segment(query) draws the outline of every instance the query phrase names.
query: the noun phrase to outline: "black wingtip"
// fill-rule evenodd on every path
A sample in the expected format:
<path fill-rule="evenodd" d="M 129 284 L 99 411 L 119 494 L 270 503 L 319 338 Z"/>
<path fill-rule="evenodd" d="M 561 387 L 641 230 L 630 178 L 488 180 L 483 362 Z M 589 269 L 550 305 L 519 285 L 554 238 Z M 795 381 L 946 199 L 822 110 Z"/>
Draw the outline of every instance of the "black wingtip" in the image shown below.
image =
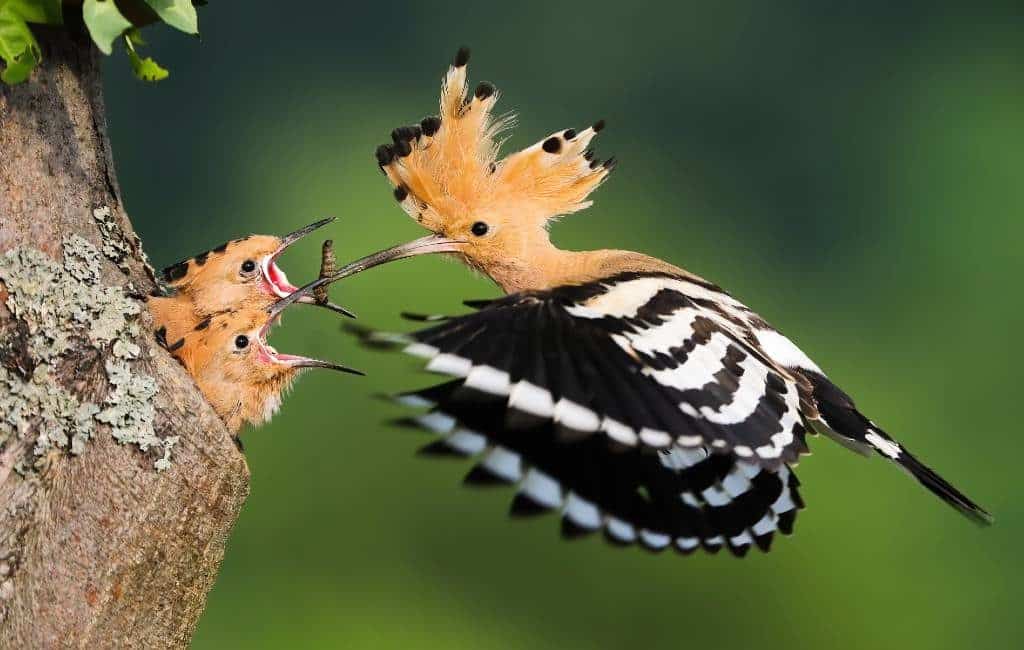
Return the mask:
<path fill-rule="evenodd" d="M 509 515 L 516 518 L 531 517 L 544 514 L 549 513 L 552 509 L 538 503 L 529 497 L 522 493 L 517 493 L 510 506 Z"/>
<path fill-rule="evenodd" d="M 470 49 L 467 47 L 460 47 L 455 56 L 452 63 L 453 67 L 458 68 L 467 65 L 470 57 Z"/>
<path fill-rule="evenodd" d="M 597 532 L 597 529 L 592 529 L 581 526 L 572 521 L 567 518 L 563 517 L 561 521 L 561 525 L 560 534 L 563 539 L 571 540 L 575 540 L 583 538 Z"/>
<path fill-rule="evenodd" d="M 591 126 L 595 133 L 601 132 L 605 128 L 606 124 L 605 119 L 600 119 Z"/>
<path fill-rule="evenodd" d="M 782 534 L 788 536 L 793 534 L 797 511 L 794 509 L 779 514 L 778 519 L 778 529 Z"/>
<path fill-rule="evenodd" d="M 438 440 L 418 449 L 417 454 L 421 456 L 429 457 L 452 458 L 460 458 L 465 455 L 446 443 L 442 440 Z"/>
<path fill-rule="evenodd" d="M 446 315 L 432 314 L 424 314 L 402 311 L 404 312 L 400 312 L 400 317 L 406 320 L 417 322 L 438 322 L 448 320 L 452 317 Z"/>
<path fill-rule="evenodd" d="M 750 549 L 750 544 L 738 545 L 734 546 L 731 544 L 727 544 L 728 549 L 733 556 L 739 558 L 745 557 L 749 553 Z"/>
<path fill-rule="evenodd" d="M 606 542 L 613 548 L 624 548 L 632 546 L 634 542 L 617 537 L 606 528 L 603 531 L 603 536 Z"/>
<path fill-rule="evenodd" d="M 986 527 L 994 524 L 994 516 L 957 489 L 910 453 L 903 449 L 896 462 L 910 472 L 924 487 L 979 526 Z"/>
<path fill-rule="evenodd" d="M 393 418 L 385 422 L 385 424 L 396 428 L 418 431 L 416 432 L 430 433 L 431 435 L 435 435 L 423 426 L 415 417 L 409 416 L 402 416 L 404 417 Z"/>
<path fill-rule="evenodd" d="M 343 321 L 340 326 L 341 331 L 356 337 L 359 344 L 370 349 L 383 350 L 393 350 L 402 344 L 392 340 L 388 340 L 378 337 L 379 333 L 375 330 L 351 321 Z"/>
<path fill-rule="evenodd" d="M 468 486 L 481 487 L 506 486 L 511 482 L 498 476 L 480 465 L 476 465 L 464 476 L 463 483 Z"/>

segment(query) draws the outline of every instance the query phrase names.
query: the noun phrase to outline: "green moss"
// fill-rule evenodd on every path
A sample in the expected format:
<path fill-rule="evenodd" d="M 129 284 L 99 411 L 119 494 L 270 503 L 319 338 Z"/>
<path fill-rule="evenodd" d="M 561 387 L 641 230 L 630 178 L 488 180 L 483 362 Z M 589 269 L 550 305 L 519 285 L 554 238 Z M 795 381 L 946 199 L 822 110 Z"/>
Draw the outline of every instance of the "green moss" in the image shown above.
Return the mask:
<path fill-rule="evenodd" d="M 177 437 L 159 438 L 153 428 L 155 413 L 153 398 L 159 388 L 152 377 L 135 371 L 131 364 L 141 356 L 137 318 L 143 308 L 138 301 L 127 296 L 121 288 L 103 285 L 99 276 L 103 255 L 122 265 L 130 250 L 125 242 L 105 244 L 103 253 L 79 235 L 71 235 L 63 241 L 64 264 L 59 264 L 37 249 L 25 247 L 13 249 L 0 257 L 0 279 L 8 290 L 7 306 L 14 320 L 5 327 L 5 341 L 0 353 L 0 447 L 13 438 L 33 440 L 33 453 L 37 458 L 56 448 L 81 455 L 98 428 L 107 429 L 119 443 L 137 445 L 141 451 L 159 447 L 163 454 L 153 465 L 159 470 L 166 469 Z M 94 401 L 83 399 L 60 385 L 51 375 L 60 362 L 85 358 L 89 347 L 108 355 L 105 365 L 106 391 L 98 390 Z"/>

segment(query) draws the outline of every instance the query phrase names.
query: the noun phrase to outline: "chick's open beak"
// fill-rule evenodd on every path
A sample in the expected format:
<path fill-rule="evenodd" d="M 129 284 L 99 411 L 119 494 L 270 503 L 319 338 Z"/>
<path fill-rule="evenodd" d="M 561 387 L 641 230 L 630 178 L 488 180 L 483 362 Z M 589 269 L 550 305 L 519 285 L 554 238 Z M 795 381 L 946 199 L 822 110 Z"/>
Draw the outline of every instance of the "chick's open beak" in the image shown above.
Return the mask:
<path fill-rule="evenodd" d="M 314 290 L 379 265 L 406 258 L 426 254 L 460 252 L 464 243 L 435 234 L 424 237 L 374 253 L 343 266 L 334 273 L 313 281 L 281 298 L 267 308 L 268 316 L 267 325 L 262 334 L 277 320 L 286 308 L 296 303 L 300 303 L 325 305 L 315 300 Z M 270 348 L 274 362 L 290 364 L 294 368 L 325 368 L 363 375 L 360 371 L 341 365 L 315 359 L 277 353 Z M 303 230 L 308 234 L 316 223 Z"/>
<path fill-rule="evenodd" d="M 297 302 L 306 303 L 313 299 L 313 290 L 377 266 L 390 262 L 411 257 L 428 254 L 461 252 L 464 242 L 433 234 L 365 256 L 344 266 L 331 275 L 320 278 L 304 286 L 267 308 L 272 317 L 282 312 L 286 307 Z"/>
<path fill-rule="evenodd" d="M 359 375 L 365 375 L 363 371 L 339 364 L 303 356 L 280 353 L 272 346 L 268 344 L 266 338 L 273 324 L 278 320 L 278 315 L 274 314 L 268 317 L 266 324 L 259 330 L 257 340 L 262 361 L 284 365 L 294 369 L 305 368 L 324 368 Z"/>
<path fill-rule="evenodd" d="M 298 357 L 293 360 L 288 362 L 293 368 L 321 368 L 334 370 L 357 375 L 365 376 L 365 373 L 357 369 L 326 361 L 310 358 Z"/>
<path fill-rule="evenodd" d="M 265 258 L 262 263 L 263 276 L 277 296 L 283 298 L 299 289 L 289 283 L 284 273 L 276 264 L 276 259 L 290 246 L 322 227 L 336 220 L 336 217 L 330 217 L 315 222 L 283 236 L 277 249 Z M 296 302 L 320 306 L 335 312 L 351 318 L 356 318 L 355 314 L 343 307 L 332 302 L 320 302 L 311 295 L 304 295 Z"/>
<path fill-rule="evenodd" d="M 275 257 L 281 253 L 291 245 L 320 228 L 336 220 L 336 217 L 329 217 L 315 222 L 281 237 L 281 243 L 273 255 Z"/>

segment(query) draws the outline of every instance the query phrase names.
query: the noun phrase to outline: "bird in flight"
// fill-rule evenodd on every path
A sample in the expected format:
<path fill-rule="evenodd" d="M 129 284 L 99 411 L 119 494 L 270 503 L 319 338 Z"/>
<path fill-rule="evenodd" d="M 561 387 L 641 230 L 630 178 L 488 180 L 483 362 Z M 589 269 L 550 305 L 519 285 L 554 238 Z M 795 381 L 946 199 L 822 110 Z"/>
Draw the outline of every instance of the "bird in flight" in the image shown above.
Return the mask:
<path fill-rule="evenodd" d="M 715 284 L 668 262 L 626 250 L 566 251 L 552 245 L 546 229 L 551 220 L 589 207 L 589 195 L 609 177 L 615 160 L 596 160 L 590 145 L 605 124 L 557 131 L 528 148 L 499 159 L 497 136 L 512 120 L 492 114 L 499 92 L 487 81 L 467 92 L 467 49 L 458 52 L 443 81 L 439 115 L 393 131 L 392 143 L 380 146 L 375 155 L 402 208 L 432 234 L 359 260 L 291 295 L 291 301 L 329 282 L 385 262 L 425 254 L 449 254 L 493 280 L 507 294 L 497 299 L 465 303 L 476 311 L 453 317 L 422 317 L 430 326 L 405 336 L 363 334 L 375 344 L 401 344 L 406 352 L 427 359 L 426 369 L 448 377 L 444 383 L 397 396 L 400 402 L 427 410 L 409 421 L 440 436 L 427 450 L 478 457 L 465 481 L 475 484 L 509 483 L 518 486 L 511 512 L 524 515 L 555 510 L 561 513 L 562 533 L 571 537 L 601 531 L 610 542 L 690 553 L 700 548 L 744 555 L 753 547 L 768 551 L 775 532 L 790 533 L 802 501 L 793 467 L 808 450 L 807 434 L 823 433 L 856 452 L 878 455 L 899 466 L 939 498 L 976 522 L 990 523 L 990 514 L 929 468 L 871 419 L 797 346 L 748 307 Z"/>

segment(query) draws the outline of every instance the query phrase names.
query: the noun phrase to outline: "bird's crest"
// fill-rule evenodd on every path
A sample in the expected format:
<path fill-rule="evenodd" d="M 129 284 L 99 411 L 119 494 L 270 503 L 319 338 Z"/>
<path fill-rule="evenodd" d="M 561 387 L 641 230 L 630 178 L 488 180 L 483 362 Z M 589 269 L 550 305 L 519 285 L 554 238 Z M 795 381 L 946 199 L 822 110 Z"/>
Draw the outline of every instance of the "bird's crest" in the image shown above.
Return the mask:
<path fill-rule="evenodd" d="M 490 82 L 480 82 L 469 98 L 467 75 L 468 49 L 459 50 L 442 83 L 439 115 L 425 118 L 417 125 L 401 127 L 391 132 L 394 143 L 377 147 L 377 161 L 395 188 L 395 196 L 407 213 L 427 228 L 438 231 L 453 220 L 483 211 L 521 220 L 543 223 L 552 218 L 581 210 L 592 204 L 586 197 L 604 181 L 614 166 L 614 159 L 602 162 L 593 159 L 590 142 L 605 125 L 600 121 L 578 132 L 572 129 L 561 130 L 523 150 L 498 159 L 499 135 L 514 123 L 513 115 L 495 116 L 493 112 L 499 93 Z"/>
<path fill-rule="evenodd" d="M 243 247 L 253 250 L 253 255 L 260 253 L 265 254 L 274 250 L 277 246 L 276 238 L 268 236 L 255 236 L 252 235 L 226 242 L 212 249 L 208 250 L 164 268 L 161 272 L 161 277 L 166 286 L 172 289 L 177 289 L 191 284 L 207 268 L 207 262 L 229 254 L 229 248 L 233 255 Z"/>

